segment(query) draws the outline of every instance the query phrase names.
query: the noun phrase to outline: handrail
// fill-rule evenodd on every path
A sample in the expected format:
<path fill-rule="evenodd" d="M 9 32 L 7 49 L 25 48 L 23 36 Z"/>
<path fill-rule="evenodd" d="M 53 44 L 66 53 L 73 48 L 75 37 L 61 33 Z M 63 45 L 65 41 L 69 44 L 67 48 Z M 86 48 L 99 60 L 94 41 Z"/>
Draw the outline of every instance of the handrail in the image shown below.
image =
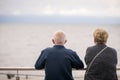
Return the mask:
<path fill-rule="evenodd" d="M 0 75 L 7 75 L 8 79 L 10 79 L 16 75 L 16 80 L 20 80 L 20 76 L 26 76 L 26 79 L 28 79 L 28 76 L 39 76 L 43 77 L 45 75 L 38 75 L 24 74 L 19 74 L 19 71 L 32 71 L 36 70 L 37 71 L 34 67 L 0 67 L 0 71 L 16 71 L 17 73 L 16 74 L 6 73 L 0 73 Z M 73 71 L 79 71 L 79 70 L 73 69 Z M 86 68 L 82 69 L 79 69 L 82 70 L 86 70 Z M 120 68 L 117 68 L 117 70 L 120 70 Z M 80 77 L 75 77 L 78 78 Z M 44 70 L 43 68 L 42 70 Z"/>
<path fill-rule="evenodd" d="M 24 71 L 36 70 L 34 67 L 0 67 L 0 70 L 24 70 L 22 71 L 26 70 Z M 84 69 L 78 69 L 81 70 L 86 70 L 86 68 L 82 68 Z M 120 70 L 120 66 L 119 68 L 116 69 L 119 70 Z M 77 69 L 72 69 L 75 70 Z"/>
<path fill-rule="evenodd" d="M 33 67 L 0 67 L 0 70 L 24 70 L 22 71 L 27 70 L 29 71 L 30 70 L 35 70 L 35 68 Z"/>

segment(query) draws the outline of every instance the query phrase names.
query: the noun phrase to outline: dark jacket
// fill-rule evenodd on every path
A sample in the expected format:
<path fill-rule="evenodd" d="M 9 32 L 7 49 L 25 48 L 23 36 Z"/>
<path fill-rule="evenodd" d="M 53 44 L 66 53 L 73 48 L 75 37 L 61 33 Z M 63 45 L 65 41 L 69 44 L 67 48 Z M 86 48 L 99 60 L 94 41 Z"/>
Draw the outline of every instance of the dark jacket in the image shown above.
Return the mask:
<path fill-rule="evenodd" d="M 72 74 L 72 68 L 80 69 L 84 67 L 83 63 L 75 52 L 69 49 L 67 49 L 63 46 L 59 45 L 55 45 L 54 47 L 45 49 L 42 51 L 40 56 L 36 62 L 35 67 L 37 69 L 41 69 L 45 68 L 45 80 L 74 80 Z"/>
<path fill-rule="evenodd" d="M 115 49 L 108 47 L 95 59 L 95 60 L 91 66 L 88 72 L 85 76 L 85 79 L 83 80 L 118 80 L 117 77 L 116 71 L 117 57 L 117 53 Z M 106 47 L 106 45 L 102 44 L 97 44 L 97 45 L 90 47 L 88 47 L 88 49 L 86 51 L 85 61 L 87 65 L 87 67 L 88 67 L 91 61 L 95 56 L 95 55 L 101 51 L 102 49 Z"/>

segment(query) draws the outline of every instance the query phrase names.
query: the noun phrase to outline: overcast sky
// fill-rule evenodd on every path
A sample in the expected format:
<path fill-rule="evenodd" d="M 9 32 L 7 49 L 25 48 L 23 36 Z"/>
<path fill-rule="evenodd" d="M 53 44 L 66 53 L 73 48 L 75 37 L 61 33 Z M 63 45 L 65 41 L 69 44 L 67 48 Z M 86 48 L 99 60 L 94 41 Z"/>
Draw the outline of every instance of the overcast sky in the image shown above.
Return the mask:
<path fill-rule="evenodd" d="M 102 16 L 119 17 L 120 17 L 120 0 L 0 0 L 0 15 L 36 15 L 40 16 L 45 15 L 49 15 L 49 16 L 53 15 L 70 16 L 99 16 L 97 17 Z"/>

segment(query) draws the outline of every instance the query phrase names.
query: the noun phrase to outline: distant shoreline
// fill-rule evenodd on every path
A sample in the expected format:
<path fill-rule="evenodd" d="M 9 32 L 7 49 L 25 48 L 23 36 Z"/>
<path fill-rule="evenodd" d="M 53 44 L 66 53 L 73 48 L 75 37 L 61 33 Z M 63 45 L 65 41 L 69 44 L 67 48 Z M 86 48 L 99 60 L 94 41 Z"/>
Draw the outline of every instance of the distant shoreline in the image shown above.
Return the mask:
<path fill-rule="evenodd" d="M 31 15 L 27 16 L 18 16 L 4 15 L 0 15 L 0 23 L 25 23 L 40 24 L 120 24 L 120 17 L 99 17 L 91 16 L 93 17 L 81 16 L 35 16 Z"/>

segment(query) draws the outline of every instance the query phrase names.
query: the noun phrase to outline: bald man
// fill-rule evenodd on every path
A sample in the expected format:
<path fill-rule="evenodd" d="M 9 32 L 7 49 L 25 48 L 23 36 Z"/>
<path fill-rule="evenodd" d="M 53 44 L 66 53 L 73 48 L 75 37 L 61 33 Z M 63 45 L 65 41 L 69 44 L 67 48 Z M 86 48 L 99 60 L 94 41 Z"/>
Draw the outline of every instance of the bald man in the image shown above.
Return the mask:
<path fill-rule="evenodd" d="M 67 42 L 65 33 L 61 31 L 57 31 L 53 36 L 52 41 L 54 45 L 53 47 L 47 48 L 43 50 L 42 51 L 40 56 L 36 62 L 35 67 L 35 69 L 41 69 L 45 68 L 45 80 L 74 80 L 72 74 L 72 68 L 79 69 L 85 68 L 84 67 L 83 62 L 81 61 L 79 57 L 76 53 L 76 52 L 70 49 L 65 48 L 64 45 Z"/>

